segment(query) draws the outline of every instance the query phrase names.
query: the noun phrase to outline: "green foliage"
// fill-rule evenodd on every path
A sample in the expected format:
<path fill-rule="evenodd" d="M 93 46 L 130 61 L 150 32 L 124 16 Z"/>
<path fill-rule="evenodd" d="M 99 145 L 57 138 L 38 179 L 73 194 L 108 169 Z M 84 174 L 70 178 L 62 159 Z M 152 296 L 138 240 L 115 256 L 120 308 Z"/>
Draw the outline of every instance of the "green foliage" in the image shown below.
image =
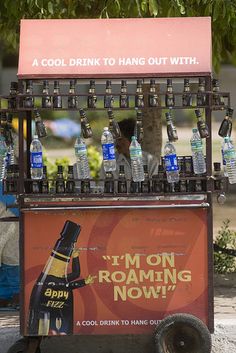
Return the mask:
<path fill-rule="evenodd" d="M 216 72 L 219 71 L 221 62 L 229 62 L 236 66 L 236 4 L 235 0 L 146 0 L 82 0 L 78 1 L 72 0 L 18 0 L 17 4 L 11 0 L 0 0 L 0 23 L 1 39 L 8 49 L 17 50 L 19 41 L 19 27 L 20 19 L 53 19 L 57 18 L 61 19 L 72 18 L 120 18 L 124 17 L 128 18 L 137 17 L 178 17 L 209 16 L 212 18 L 213 46 L 213 66 Z"/>
<path fill-rule="evenodd" d="M 225 273 L 231 273 L 236 271 L 236 264 L 234 256 L 231 256 L 220 251 L 215 251 L 214 254 L 214 269 L 216 273 L 224 274 Z M 235 249 L 236 247 L 236 232 L 232 230 L 229 228 L 230 220 L 226 219 L 221 227 L 215 240 L 215 243 L 222 248 L 228 248 Z"/>
<path fill-rule="evenodd" d="M 90 170 L 91 176 L 92 178 L 96 179 L 99 177 L 99 173 L 101 166 L 102 159 L 101 155 L 95 146 L 91 145 L 87 147 L 88 154 L 88 158 Z"/>

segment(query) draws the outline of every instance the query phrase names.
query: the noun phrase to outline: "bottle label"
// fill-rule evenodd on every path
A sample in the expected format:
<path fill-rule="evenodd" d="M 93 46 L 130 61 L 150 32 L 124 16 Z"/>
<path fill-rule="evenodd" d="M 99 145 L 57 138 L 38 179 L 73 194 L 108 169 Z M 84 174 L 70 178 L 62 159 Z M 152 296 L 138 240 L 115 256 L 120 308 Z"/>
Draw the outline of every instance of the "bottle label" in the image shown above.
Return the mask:
<path fill-rule="evenodd" d="M 78 155 L 82 155 L 86 154 L 86 146 L 84 145 L 79 145 L 75 147 L 75 154 Z"/>
<path fill-rule="evenodd" d="M 107 143 L 109 144 L 104 144 L 102 145 L 103 157 L 104 160 L 115 160 L 115 153 L 114 144 L 112 143 Z"/>
<path fill-rule="evenodd" d="M 42 168 L 43 166 L 42 156 L 42 152 L 31 152 L 31 156 L 29 157 L 31 157 L 30 162 L 31 160 L 31 168 Z"/>
<path fill-rule="evenodd" d="M 224 155 L 224 151 L 222 147 L 221 151 L 222 157 L 222 162 L 223 166 L 226 166 L 226 160 Z"/>
<path fill-rule="evenodd" d="M 229 150 L 224 150 L 223 154 L 224 158 L 226 161 L 230 161 L 231 159 L 235 159 L 236 156 L 235 151 L 234 149 L 227 149 Z"/>
<path fill-rule="evenodd" d="M 165 156 L 165 167 L 167 172 L 173 171 L 177 171 L 179 170 L 177 161 L 177 157 L 176 154 L 171 154 L 173 155 L 169 155 Z"/>
<path fill-rule="evenodd" d="M 196 140 L 191 142 L 191 147 L 193 152 L 198 152 L 202 151 L 202 141 L 200 140 Z"/>
<path fill-rule="evenodd" d="M 142 152 L 141 147 L 137 147 L 135 148 L 130 148 L 130 157 L 131 159 L 142 158 Z"/>

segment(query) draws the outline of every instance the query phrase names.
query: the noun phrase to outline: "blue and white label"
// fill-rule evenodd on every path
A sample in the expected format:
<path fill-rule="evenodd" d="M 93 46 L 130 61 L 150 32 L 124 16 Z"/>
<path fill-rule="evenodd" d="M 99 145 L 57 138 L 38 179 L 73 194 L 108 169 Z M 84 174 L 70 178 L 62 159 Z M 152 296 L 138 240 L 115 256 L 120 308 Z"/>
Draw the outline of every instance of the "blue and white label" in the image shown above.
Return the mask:
<path fill-rule="evenodd" d="M 115 160 L 115 151 L 114 144 L 112 143 L 107 143 L 109 144 L 104 144 L 102 145 L 103 157 L 104 160 Z"/>
<path fill-rule="evenodd" d="M 176 154 L 173 154 L 165 156 L 165 168 L 167 172 L 174 171 L 178 171 L 179 169 L 178 165 L 177 158 Z"/>
<path fill-rule="evenodd" d="M 30 159 L 31 164 L 31 168 L 41 168 L 43 167 L 42 152 L 31 152 Z"/>
<path fill-rule="evenodd" d="M 87 154 L 87 150 L 86 145 L 82 144 L 75 146 L 75 154 L 78 155 L 82 155 Z"/>
<path fill-rule="evenodd" d="M 226 160 L 224 156 L 224 151 L 222 147 L 221 151 L 222 157 L 222 162 L 223 166 L 226 166 Z"/>
<path fill-rule="evenodd" d="M 133 159 L 141 158 L 142 160 L 142 153 L 141 146 L 136 146 L 138 147 L 134 147 L 130 148 L 130 158 Z"/>

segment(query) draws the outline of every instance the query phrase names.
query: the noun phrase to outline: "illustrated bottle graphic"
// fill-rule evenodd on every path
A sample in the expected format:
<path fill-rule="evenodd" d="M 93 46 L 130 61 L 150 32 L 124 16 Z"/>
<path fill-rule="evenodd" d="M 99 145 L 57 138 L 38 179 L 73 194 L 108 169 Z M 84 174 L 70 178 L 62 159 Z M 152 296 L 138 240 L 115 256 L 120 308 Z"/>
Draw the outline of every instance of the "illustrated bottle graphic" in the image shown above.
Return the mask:
<path fill-rule="evenodd" d="M 73 258 L 72 263 L 72 272 L 68 274 L 67 269 L 73 252 L 74 246 L 80 233 L 80 225 L 67 220 L 64 225 L 59 237 L 56 242 L 45 266 L 35 283 L 31 293 L 29 308 L 28 324 L 27 325 L 29 335 L 41 335 L 45 336 L 51 334 L 73 334 L 73 296 L 72 289 L 81 287 L 85 285 L 85 279 L 72 282 L 80 276 L 80 266 L 78 257 Z M 57 324 L 60 320 L 60 325 Z"/>
<path fill-rule="evenodd" d="M 88 94 L 87 103 L 87 107 L 90 108 L 96 108 L 97 97 L 95 91 L 95 82 L 94 80 L 90 80 L 90 84 Z"/>
<path fill-rule="evenodd" d="M 209 136 L 209 131 L 208 127 L 206 123 L 203 119 L 202 115 L 199 109 L 197 109 L 196 111 L 195 109 L 195 113 L 197 120 L 197 126 L 199 134 L 201 138 L 208 138 Z"/>
<path fill-rule="evenodd" d="M 228 136 L 224 138 L 223 151 L 223 153 L 226 165 L 226 169 L 228 177 L 229 183 L 231 184 L 235 184 L 236 182 L 236 153 L 234 145 L 232 141 L 229 136 Z"/>
<path fill-rule="evenodd" d="M 203 78 L 199 78 L 199 82 L 197 96 L 197 106 L 205 106 L 207 102 L 205 90 L 205 79 Z"/>
<path fill-rule="evenodd" d="M 60 88 L 59 81 L 57 80 L 55 81 L 54 82 L 53 99 L 53 108 L 59 109 L 62 108 L 62 96 L 60 94 Z"/>
<path fill-rule="evenodd" d="M 128 108 L 129 106 L 129 97 L 127 93 L 127 82 L 126 80 L 122 80 L 121 83 L 120 100 L 120 108 Z"/>
<path fill-rule="evenodd" d="M 42 138 L 47 136 L 47 133 L 46 128 L 43 122 L 40 114 L 38 110 L 39 109 L 34 109 L 35 125 L 36 132 L 39 138 Z"/>
<path fill-rule="evenodd" d="M 113 112 L 110 108 L 107 113 L 108 113 L 109 121 L 109 129 L 112 134 L 113 138 L 116 139 L 121 137 L 121 132 L 119 126 L 119 125 L 115 119 Z"/>
<path fill-rule="evenodd" d="M 175 104 L 175 97 L 173 92 L 172 79 L 167 79 L 167 87 L 165 97 L 165 103 L 166 107 L 173 107 Z"/>
<path fill-rule="evenodd" d="M 168 139 L 170 142 L 174 142 L 178 140 L 178 137 L 177 130 L 173 122 L 173 121 L 172 117 L 171 112 L 166 112 L 166 116 L 167 130 Z"/>
<path fill-rule="evenodd" d="M 112 135 L 108 128 L 109 127 L 104 127 L 103 133 L 101 139 L 102 148 L 103 156 L 103 163 L 104 171 L 107 172 L 115 171 L 116 169 L 116 162 L 114 144 L 114 140 Z"/>
<path fill-rule="evenodd" d="M 182 98 L 182 105 L 185 106 L 192 106 L 192 95 L 190 91 L 189 79 L 184 79 L 184 88 Z"/>
<path fill-rule="evenodd" d="M 52 102 L 51 97 L 49 91 L 49 84 L 48 80 L 44 80 L 43 82 L 43 86 L 42 93 L 43 94 L 42 99 L 42 108 L 51 108 L 52 106 Z"/>
<path fill-rule="evenodd" d="M 202 140 L 198 132 L 198 130 L 197 128 L 193 128 L 192 130 L 193 134 L 190 140 L 192 153 L 193 166 L 193 170 L 194 174 L 198 175 L 199 174 L 204 174 L 206 171 L 206 165 L 203 150 Z"/>
<path fill-rule="evenodd" d="M 234 110 L 230 108 L 227 108 L 225 117 L 224 118 L 220 126 L 218 133 L 218 135 L 222 137 L 231 136 L 232 128 L 232 120 L 233 112 Z"/>
<path fill-rule="evenodd" d="M 137 140 L 135 136 L 132 136 L 131 143 L 129 148 L 131 163 L 131 170 L 132 180 L 135 182 L 139 182 L 144 181 L 144 172 L 142 154 L 142 150 L 140 145 Z"/>
<path fill-rule="evenodd" d="M 172 142 L 168 141 L 167 141 L 164 147 L 164 158 L 166 175 L 168 183 L 170 183 L 173 185 L 179 182 L 179 170 L 176 152 L 176 150 Z"/>
<path fill-rule="evenodd" d="M 92 137 L 93 133 L 92 134 L 92 130 L 86 115 L 84 109 L 80 109 L 79 111 L 80 113 L 81 123 L 81 127 L 82 135 L 84 138 L 88 138 Z"/>
<path fill-rule="evenodd" d="M 76 80 L 70 80 L 69 92 L 68 101 L 68 109 L 73 109 L 78 108 L 78 98 L 75 93 Z"/>
<path fill-rule="evenodd" d="M 112 81 L 108 80 L 106 82 L 105 94 L 104 99 L 104 108 L 113 108 L 114 102 L 114 98 L 112 94 L 112 91 L 111 82 Z"/>
<path fill-rule="evenodd" d="M 38 138 L 38 135 L 34 135 L 33 139 L 30 146 L 30 157 L 31 169 L 30 168 L 31 175 L 31 179 L 42 179 L 43 175 L 43 166 L 42 149 L 42 145 Z"/>
<path fill-rule="evenodd" d="M 135 97 L 135 107 L 138 108 L 143 108 L 144 106 L 144 96 L 142 86 L 142 80 L 137 80 L 136 92 Z"/>
<path fill-rule="evenodd" d="M 158 105 L 158 96 L 156 92 L 155 79 L 151 79 L 150 82 L 149 92 L 148 97 L 148 103 L 150 107 L 157 107 Z"/>
<path fill-rule="evenodd" d="M 34 105 L 34 97 L 32 96 L 33 92 L 33 84 L 32 80 L 27 80 L 26 83 L 26 95 L 27 95 L 24 99 L 24 107 L 27 108 L 32 108 Z"/>

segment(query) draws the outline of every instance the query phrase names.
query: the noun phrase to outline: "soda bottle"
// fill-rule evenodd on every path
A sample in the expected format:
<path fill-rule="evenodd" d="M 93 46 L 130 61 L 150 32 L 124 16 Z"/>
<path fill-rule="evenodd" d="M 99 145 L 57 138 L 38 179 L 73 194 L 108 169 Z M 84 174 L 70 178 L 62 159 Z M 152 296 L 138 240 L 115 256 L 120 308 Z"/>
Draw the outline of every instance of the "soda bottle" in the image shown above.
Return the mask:
<path fill-rule="evenodd" d="M 142 80 L 137 80 L 136 92 L 135 97 L 135 107 L 138 108 L 143 108 L 144 106 L 144 97 L 142 87 Z"/>
<path fill-rule="evenodd" d="M 104 193 L 112 193 L 113 195 L 114 191 L 114 181 L 113 176 L 111 172 L 106 172 L 105 175 L 104 189 Z"/>
<path fill-rule="evenodd" d="M 127 193 L 127 182 L 125 176 L 124 165 L 120 165 L 119 167 L 118 184 L 118 193 Z"/>
<path fill-rule="evenodd" d="M 232 141 L 229 136 L 228 136 L 224 138 L 224 144 L 223 148 L 224 158 L 226 162 L 226 168 L 228 176 L 229 183 L 231 184 L 235 184 L 236 182 L 236 154 L 234 146 Z"/>
<path fill-rule="evenodd" d="M 95 82 L 94 80 L 90 80 L 90 85 L 88 94 L 87 103 L 87 107 L 90 108 L 96 108 L 97 97 L 95 93 Z"/>
<path fill-rule="evenodd" d="M 231 136 L 232 126 L 232 118 L 233 112 L 234 110 L 230 108 L 227 108 L 226 113 L 226 115 L 221 124 L 218 133 L 218 135 L 222 137 Z"/>
<path fill-rule="evenodd" d="M 184 87 L 182 99 L 182 105 L 185 106 L 192 106 L 192 95 L 190 91 L 189 79 L 184 79 Z"/>
<path fill-rule="evenodd" d="M 213 87 L 212 88 L 213 95 L 212 96 L 212 104 L 215 106 L 224 106 L 224 97 L 219 93 L 220 91 L 219 84 L 219 80 L 217 79 L 213 79 L 212 82 Z"/>
<path fill-rule="evenodd" d="M 148 167 L 146 164 L 143 166 L 144 172 L 144 181 L 141 182 L 141 192 L 144 193 L 149 193 L 151 188 L 150 187 L 150 183 L 148 171 Z"/>
<path fill-rule="evenodd" d="M 129 96 L 127 94 L 127 82 L 126 80 L 122 80 L 121 83 L 120 101 L 120 108 L 128 108 L 129 106 Z"/>
<path fill-rule="evenodd" d="M 129 148 L 131 163 L 131 168 L 132 180 L 135 182 L 139 182 L 144 181 L 144 172 L 142 154 L 142 150 L 140 145 L 137 140 L 135 136 L 132 136 L 131 143 Z"/>
<path fill-rule="evenodd" d="M 111 81 L 109 80 L 106 81 L 106 86 L 104 100 L 104 108 L 113 108 L 114 102 L 114 98 L 112 94 L 112 92 Z"/>
<path fill-rule="evenodd" d="M 112 135 L 108 128 L 109 127 L 104 127 L 103 133 L 101 139 L 102 148 L 103 156 L 103 163 L 104 171 L 106 172 L 115 171 L 116 169 L 116 163 L 115 152 L 113 136 Z"/>
<path fill-rule="evenodd" d="M 192 153 L 193 164 L 193 168 L 194 174 L 204 174 L 206 171 L 206 165 L 203 151 L 203 147 L 202 140 L 198 132 L 198 130 L 197 128 L 193 128 L 192 130 L 193 134 L 190 140 Z"/>
<path fill-rule="evenodd" d="M 43 175 L 43 168 L 42 149 L 42 145 L 38 138 L 38 135 L 34 135 L 33 139 L 30 146 L 30 157 L 31 169 L 30 168 L 31 175 L 31 179 L 42 179 Z"/>
<path fill-rule="evenodd" d="M 205 90 L 205 79 L 203 78 L 199 78 L 199 82 L 197 96 L 197 106 L 205 106 L 207 102 Z"/>
<path fill-rule="evenodd" d="M 70 80 L 69 94 L 68 99 L 68 109 L 73 109 L 78 108 L 78 98 L 75 93 L 76 80 L 72 79 L 74 80 Z"/>
<path fill-rule="evenodd" d="M 74 145 L 76 160 L 76 164 L 78 176 L 79 179 L 89 179 L 90 177 L 90 172 L 87 154 L 87 149 L 86 145 L 80 135 L 79 135 L 76 140 Z"/>
<path fill-rule="evenodd" d="M 62 108 L 62 96 L 60 94 L 60 88 L 59 81 L 57 80 L 55 81 L 54 82 L 53 99 L 53 108 L 59 109 Z"/>
<path fill-rule="evenodd" d="M 9 96 L 10 94 L 10 98 L 8 100 L 8 109 L 15 109 L 17 106 L 17 98 L 18 86 L 18 82 L 11 82 Z"/>
<path fill-rule="evenodd" d="M 149 107 L 157 107 L 158 105 L 158 96 L 156 92 L 155 81 L 155 79 L 151 79 L 150 81 L 150 85 L 148 99 Z"/>
<path fill-rule="evenodd" d="M 42 108 L 50 108 L 52 107 L 52 103 L 51 98 L 49 91 L 49 84 L 48 80 L 44 80 L 43 82 L 43 86 L 42 93 L 43 94 L 42 99 Z"/>
<path fill-rule="evenodd" d="M 65 183 L 63 175 L 63 166 L 59 165 L 58 164 L 58 169 L 56 179 L 56 193 L 65 193 Z"/>
<path fill-rule="evenodd" d="M 88 138 L 92 137 L 92 130 L 86 115 L 83 109 L 81 109 L 79 110 L 80 114 L 81 122 L 81 126 L 82 134 L 84 138 Z"/>
<path fill-rule="evenodd" d="M 171 117 L 171 112 L 166 112 L 166 116 L 167 130 L 168 140 L 171 142 L 173 142 L 178 140 L 178 136 L 176 128 L 173 122 L 172 115 Z"/>
<path fill-rule="evenodd" d="M 7 153 L 7 147 L 4 136 L 0 135 L 0 182 L 5 176 L 5 168 L 6 166 L 5 161 Z"/>
<path fill-rule="evenodd" d="M 109 108 L 107 114 L 108 112 L 109 122 L 109 129 L 112 134 L 113 138 L 116 139 L 121 137 L 121 133 L 119 125 L 115 119 L 114 116 L 113 111 L 110 109 Z"/>
<path fill-rule="evenodd" d="M 167 79 L 167 86 L 165 98 L 165 103 L 166 107 L 173 107 L 175 104 L 175 97 L 173 93 L 172 79 Z"/>
<path fill-rule="evenodd" d="M 74 166 L 70 165 L 68 167 L 68 174 L 66 182 L 66 192 L 69 193 L 74 193 L 75 191 L 75 182 L 73 172 L 73 167 Z"/>
<path fill-rule="evenodd" d="M 204 120 L 203 121 L 202 115 L 199 109 L 197 109 L 196 111 L 195 109 L 195 114 L 197 118 L 197 123 L 198 131 L 199 133 L 201 138 L 205 138 L 209 137 L 209 130 L 207 125 Z"/>
<path fill-rule="evenodd" d="M 164 147 L 164 155 L 165 167 L 166 175 L 168 183 L 170 183 L 173 185 L 178 182 L 179 182 L 179 170 L 177 158 L 176 154 L 176 150 L 172 142 L 168 141 L 167 141 Z"/>
<path fill-rule="evenodd" d="M 43 122 L 40 114 L 38 110 L 39 109 L 34 109 L 35 123 L 35 127 L 37 134 L 39 138 L 46 137 L 47 135 L 46 127 L 45 126 Z"/>
<path fill-rule="evenodd" d="M 45 166 L 43 166 L 43 175 L 41 183 L 41 191 L 43 194 L 47 194 L 49 191 L 49 184 L 47 174 L 47 167 Z"/>
<path fill-rule="evenodd" d="M 32 80 L 27 80 L 26 83 L 26 92 L 27 96 L 24 99 L 24 107 L 27 108 L 32 108 L 34 105 L 34 97 L 32 97 L 33 91 L 33 84 Z"/>

